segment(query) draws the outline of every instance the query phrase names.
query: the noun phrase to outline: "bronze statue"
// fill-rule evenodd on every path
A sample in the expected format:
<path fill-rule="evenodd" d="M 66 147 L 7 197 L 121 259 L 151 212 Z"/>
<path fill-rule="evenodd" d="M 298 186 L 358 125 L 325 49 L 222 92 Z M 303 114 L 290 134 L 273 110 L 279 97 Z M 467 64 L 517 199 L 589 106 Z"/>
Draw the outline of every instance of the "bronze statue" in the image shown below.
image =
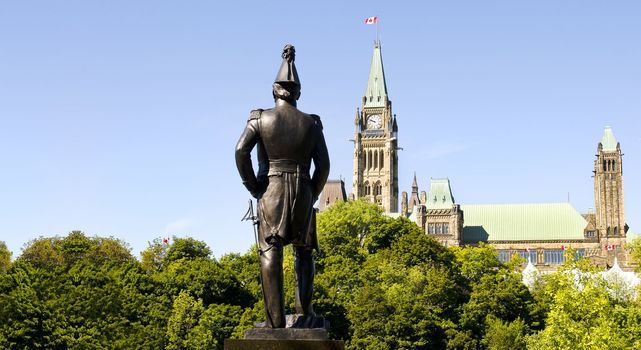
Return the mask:
<path fill-rule="evenodd" d="M 283 287 L 283 247 L 290 243 L 294 246 L 296 282 L 296 313 L 303 315 L 295 322 L 302 327 L 314 327 L 316 317 L 312 305 L 313 281 L 315 272 L 313 250 L 318 248 L 313 205 L 322 191 L 329 174 L 329 158 L 319 116 L 301 112 L 296 107 L 296 102 L 300 96 L 300 83 L 295 65 L 295 48 L 291 45 L 286 45 L 282 54 L 283 61 L 273 85 L 274 108 L 264 110 L 258 109 L 251 112 L 246 126 L 237 144 L 235 154 L 237 168 L 244 185 L 258 202 L 258 239 L 262 286 L 265 303 L 266 318 L 265 327 L 284 328 L 286 324 Z M 258 173 L 254 174 L 250 154 L 257 145 Z M 311 177 L 309 173 L 312 160 L 314 164 L 314 171 Z"/>

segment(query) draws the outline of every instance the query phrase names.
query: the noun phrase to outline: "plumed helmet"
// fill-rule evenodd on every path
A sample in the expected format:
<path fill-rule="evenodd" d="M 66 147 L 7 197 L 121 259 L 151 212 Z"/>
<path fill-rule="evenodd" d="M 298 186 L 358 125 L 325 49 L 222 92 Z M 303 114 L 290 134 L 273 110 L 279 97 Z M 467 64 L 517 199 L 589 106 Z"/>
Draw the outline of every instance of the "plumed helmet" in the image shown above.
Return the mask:
<path fill-rule="evenodd" d="M 278 72 L 276 77 L 275 82 L 285 86 L 296 85 L 299 89 L 301 85 L 294 62 L 295 58 L 295 50 L 294 45 L 288 44 L 284 47 L 282 55 L 283 61 Z"/>

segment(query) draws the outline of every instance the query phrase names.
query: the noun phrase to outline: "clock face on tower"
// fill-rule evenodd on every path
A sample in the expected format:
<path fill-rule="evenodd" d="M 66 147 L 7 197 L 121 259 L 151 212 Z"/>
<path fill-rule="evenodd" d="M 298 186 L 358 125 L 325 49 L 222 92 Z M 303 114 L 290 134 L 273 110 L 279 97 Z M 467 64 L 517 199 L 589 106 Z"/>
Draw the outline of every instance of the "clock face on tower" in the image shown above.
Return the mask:
<path fill-rule="evenodd" d="M 369 116 L 367 120 L 367 129 L 380 129 L 382 125 L 381 115 L 375 114 L 370 116 Z"/>

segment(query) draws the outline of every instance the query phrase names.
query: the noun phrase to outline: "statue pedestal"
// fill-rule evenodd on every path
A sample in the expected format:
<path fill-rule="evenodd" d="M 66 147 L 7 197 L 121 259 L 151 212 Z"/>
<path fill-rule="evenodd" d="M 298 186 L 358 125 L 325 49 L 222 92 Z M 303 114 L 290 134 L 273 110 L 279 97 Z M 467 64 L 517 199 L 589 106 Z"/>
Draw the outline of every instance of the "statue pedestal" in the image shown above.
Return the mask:
<path fill-rule="evenodd" d="M 225 350 L 344 350 L 344 341 L 328 340 L 328 333 L 326 328 L 259 328 L 246 329 L 245 334 L 245 339 L 239 340 L 233 340 L 229 339 L 225 340 L 224 347 Z M 288 315 L 288 326 L 302 321 L 299 317 Z M 323 318 L 317 318 L 318 322 L 311 322 L 329 326 Z M 305 321 L 309 324 L 309 319 Z"/>
<path fill-rule="evenodd" d="M 276 340 L 254 339 L 233 340 L 227 339 L 224 344 L 224 350 L 344 350 L 344 341 L 326 340 Z"/>

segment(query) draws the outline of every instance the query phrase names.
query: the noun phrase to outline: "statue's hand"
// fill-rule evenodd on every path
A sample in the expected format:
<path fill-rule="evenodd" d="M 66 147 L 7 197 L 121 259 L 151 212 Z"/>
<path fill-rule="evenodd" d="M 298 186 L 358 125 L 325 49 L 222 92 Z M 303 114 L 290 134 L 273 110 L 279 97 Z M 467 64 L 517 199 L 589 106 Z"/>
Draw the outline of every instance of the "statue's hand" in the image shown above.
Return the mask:
<path fill-rule="evenodd" d="M 257 185 L 254 191 L 251 191 L 251 195 L 256 199 L 260 199 L 266 190 L 268 183 L 268 178 L 266 177 L 260 177 L 256 180 L 258 180 Z"/>

